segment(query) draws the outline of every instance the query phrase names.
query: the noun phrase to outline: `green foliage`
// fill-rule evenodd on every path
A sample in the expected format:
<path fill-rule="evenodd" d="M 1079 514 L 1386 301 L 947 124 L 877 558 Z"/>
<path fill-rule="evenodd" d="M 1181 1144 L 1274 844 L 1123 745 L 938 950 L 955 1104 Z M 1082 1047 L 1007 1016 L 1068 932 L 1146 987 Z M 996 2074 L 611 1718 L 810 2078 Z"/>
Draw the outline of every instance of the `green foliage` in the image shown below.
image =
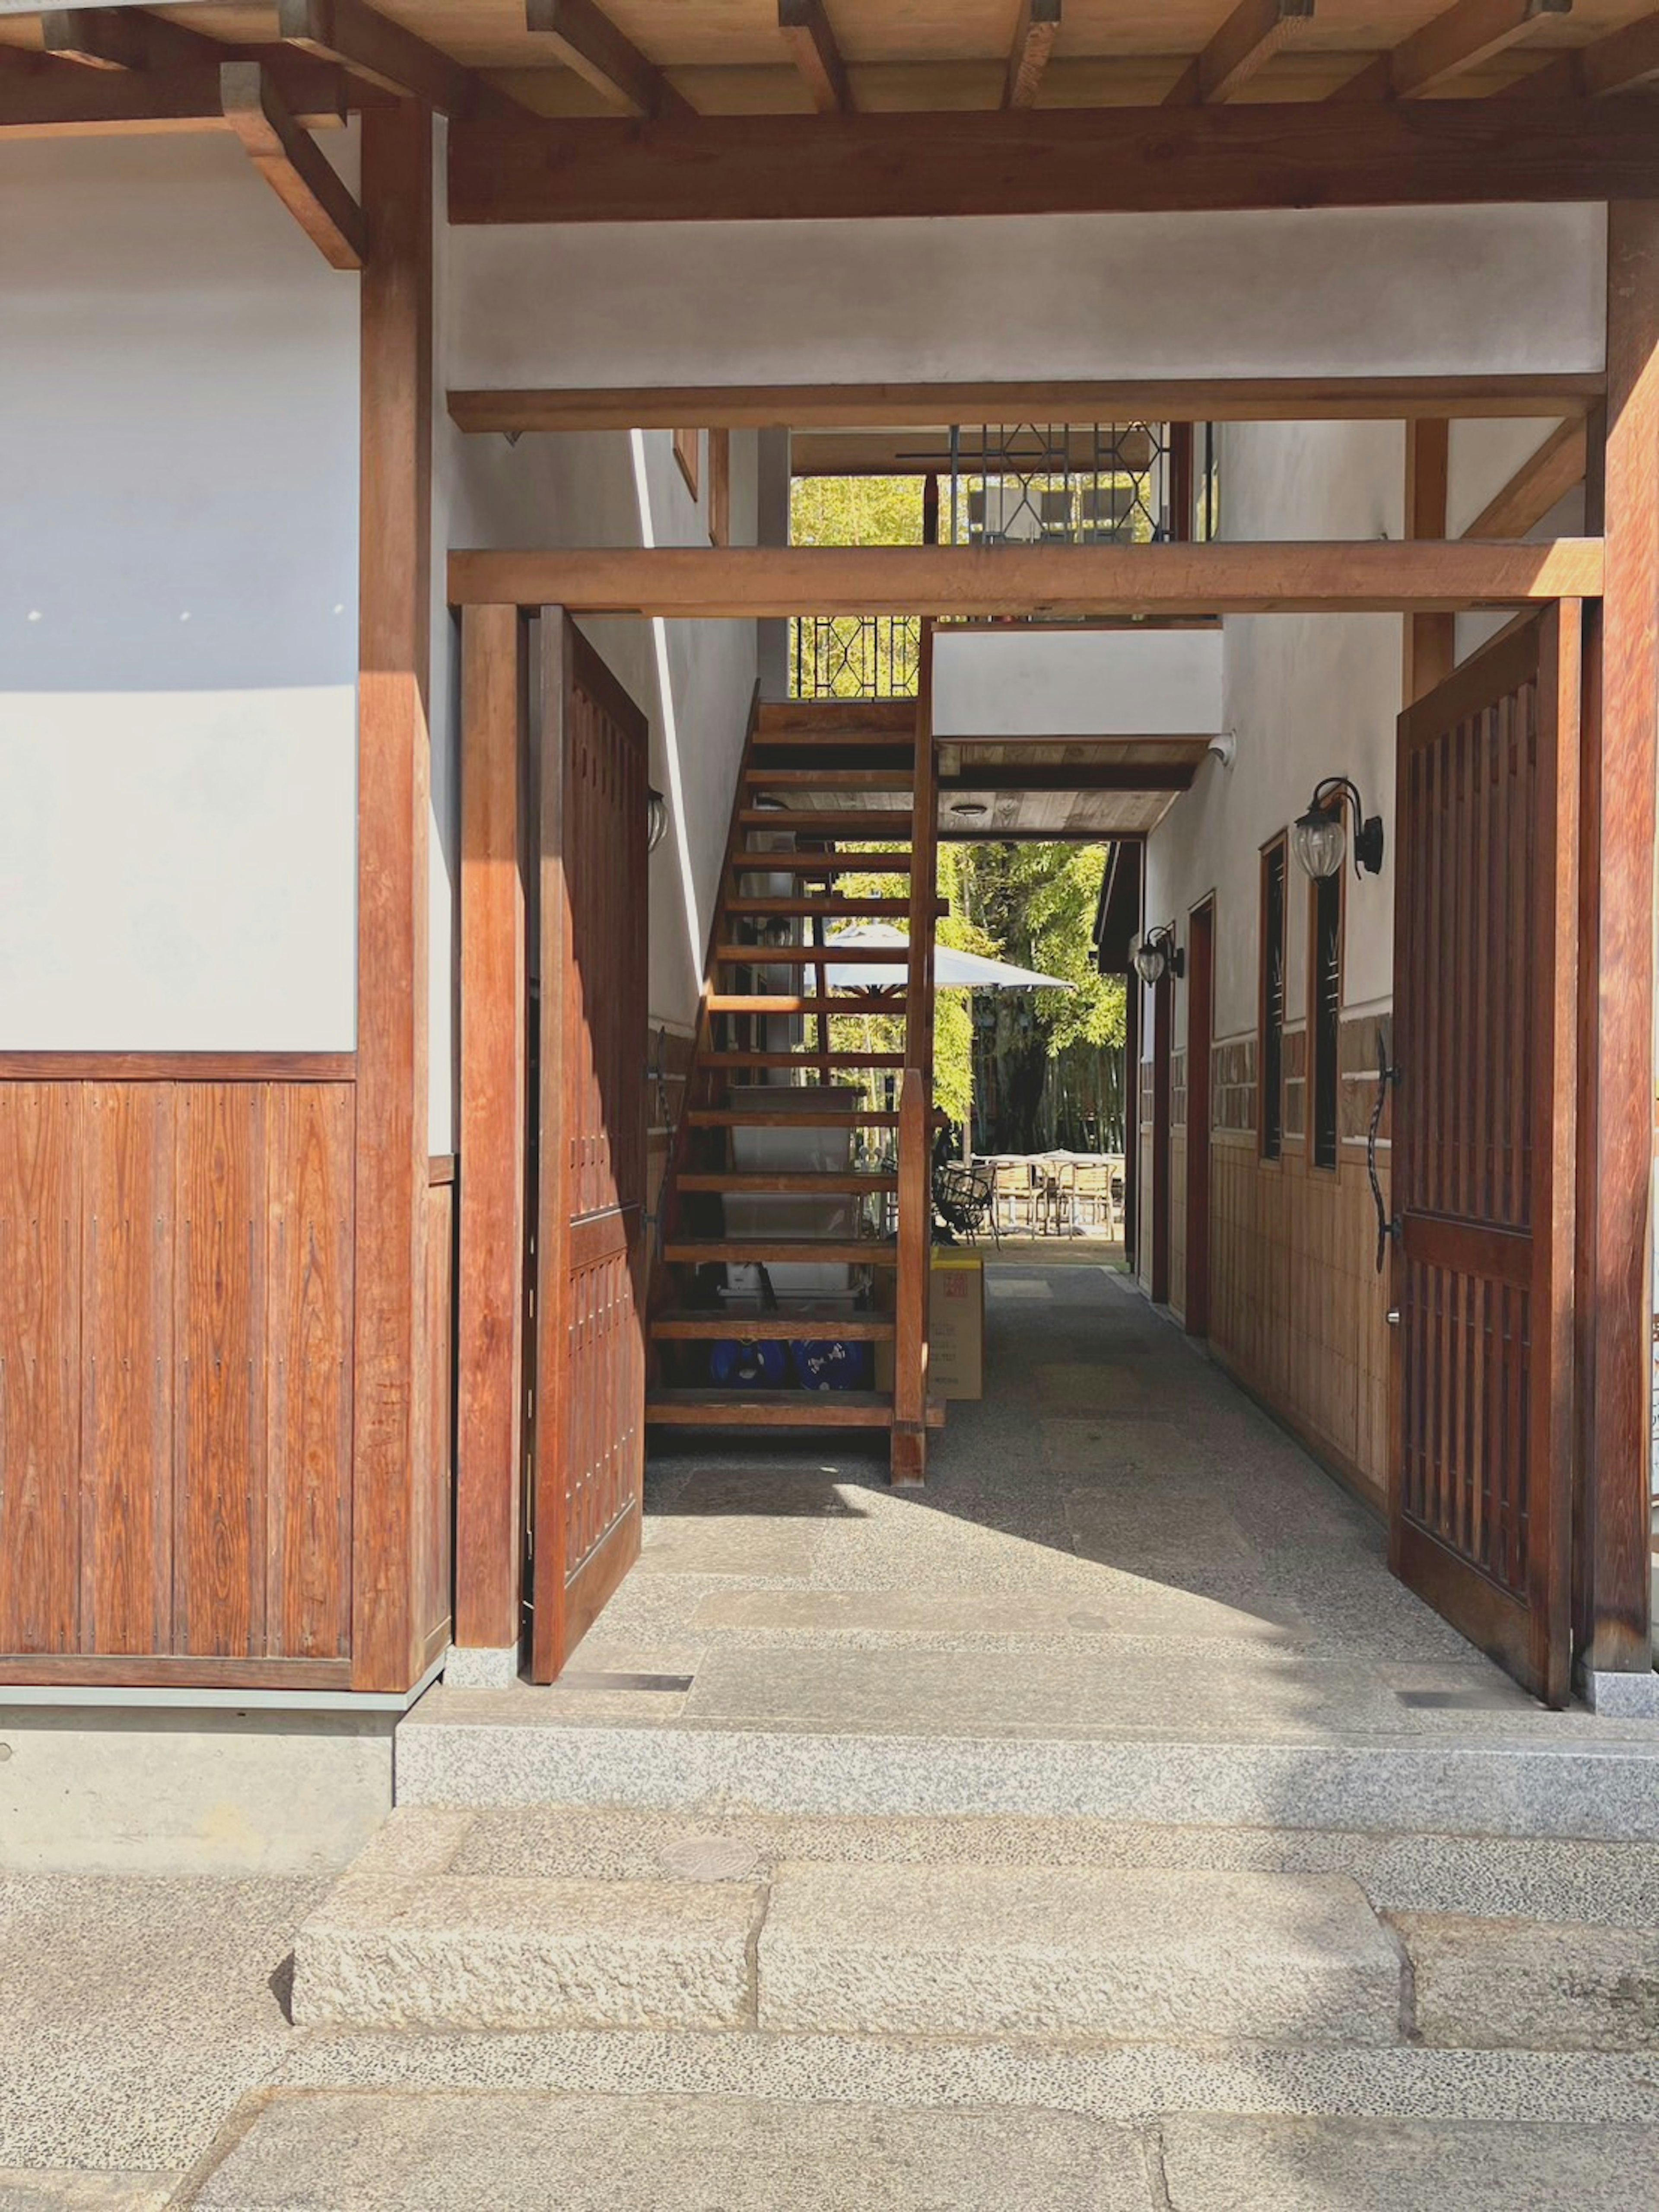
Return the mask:
<path fill-rule="evenodd" d="M 799 546 L 875 546 L 917 545 L 922 543 L 923 479 L 918 477 L 831 478 L 795 477 L 791 493 L 791 543 Z"/>
<path fill-rule="evenodd" d="M 1104 845 L 986 843 L 962 848 L 965 863 L 964 905 L 1002 945 L 1006 958 L 1073 983 L 1073 992 L 1042 991 L 1033 994 L 1033 1012 L 1048 1059 L 1080 1042 L 1099 1048 L 1121 1046 L 1126 1035 L 1123 979 L 1102 976 L 1094 967 L 1093 924 L 1110 848 Z"/>

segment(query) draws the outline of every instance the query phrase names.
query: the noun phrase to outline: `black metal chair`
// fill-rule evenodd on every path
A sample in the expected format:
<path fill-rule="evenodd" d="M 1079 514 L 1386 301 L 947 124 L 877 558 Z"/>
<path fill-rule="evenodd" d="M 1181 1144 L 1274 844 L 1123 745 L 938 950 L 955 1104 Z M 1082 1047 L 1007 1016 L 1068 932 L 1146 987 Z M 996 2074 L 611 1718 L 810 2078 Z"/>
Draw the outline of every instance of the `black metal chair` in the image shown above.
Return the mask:
<path fill-rule="evenodd" d="M 996 1218 L 994 1176 L 991 1170 L 956 1164 L 942 1164 L 934 1168 L 933 1182 L 934 1211 L 953 1238 L 975 1244 L 984 1229 L 989 1226 L 995 1246 L 1000 1249 L 1000 1228 Z"/>

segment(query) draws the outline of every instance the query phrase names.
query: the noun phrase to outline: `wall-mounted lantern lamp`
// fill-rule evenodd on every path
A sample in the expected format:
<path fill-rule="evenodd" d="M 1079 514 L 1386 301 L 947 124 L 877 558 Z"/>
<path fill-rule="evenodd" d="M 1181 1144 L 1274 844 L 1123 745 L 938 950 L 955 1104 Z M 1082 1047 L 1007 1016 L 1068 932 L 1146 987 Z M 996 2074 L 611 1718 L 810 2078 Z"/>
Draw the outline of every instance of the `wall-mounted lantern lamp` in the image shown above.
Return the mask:
<path fill-rule="evenodd" d="M 1300 865 L 1310 878 L 1317 879 L 1333 877 L 1341 867 L 1346 839 L 1342 811 L 1345 799 L 1351 809 L 1354 825 L 1353 852 L 1356 875 L 1381 873 L 1384 850 L 1384 831 L 1381 816 L 1366 817 L 1358 787 L 1346 775 L 1324 778 L 1317 785 L 1308 809 L 1291 827 L 1291 844 Z"/>
<path fill-rule="evenodd" d="M 647 793 L 647 852 L 654 852 L 663 841 L 669 825 L 669 810 L 664 795 L 654 787 L 649 787 Z"/>
<path fill-rule="evenodd" d="M 1184 975 L 1185 951 L 1175 943 L 1173 921 L 1144 936 L 1132 955 L 1134 968 L 1145 985 L 1156 986 L 1168 975 L 1178 979 Z"/>

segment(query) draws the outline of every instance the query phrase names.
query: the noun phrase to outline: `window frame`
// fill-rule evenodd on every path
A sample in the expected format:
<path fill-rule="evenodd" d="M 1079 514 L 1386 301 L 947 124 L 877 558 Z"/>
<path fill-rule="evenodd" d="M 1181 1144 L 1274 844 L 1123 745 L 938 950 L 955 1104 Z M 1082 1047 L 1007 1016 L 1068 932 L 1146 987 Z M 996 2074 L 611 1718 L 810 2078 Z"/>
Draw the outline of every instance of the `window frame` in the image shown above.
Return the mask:
<path fill-rule="evenodd" d="M 1308 954 L 1307 1150 L 1310 1169 L 1326 1174 L 1339 1171 L 1341 1155 L 1341 1015 L 1345 981 L 1346 869 L 1343 866 L 1328 877 L 1310 882 Z M 1322 918 L 1330 923 L 1331 976 L 1328 994 L 1322 988 L 1324 969 L 1322 907 L 1328 898 L 1331 911 Z"/>
<path fill-rule="evenodd" d="M 1278 1162 L 1283 1158 L 1285 1131 L 1285 1041 L 1288 1013 L 1288 837 L 1283 829 L 1261 847 L 1259 903 L 1258 1106 L 1257 1119 L 1258 1156 L 1264 1161 Z M 1276 878 L 1278 897 L 1278 992 L 1275 1024 L 1272 977 L 1270 973 L 1272 888 Z"/>

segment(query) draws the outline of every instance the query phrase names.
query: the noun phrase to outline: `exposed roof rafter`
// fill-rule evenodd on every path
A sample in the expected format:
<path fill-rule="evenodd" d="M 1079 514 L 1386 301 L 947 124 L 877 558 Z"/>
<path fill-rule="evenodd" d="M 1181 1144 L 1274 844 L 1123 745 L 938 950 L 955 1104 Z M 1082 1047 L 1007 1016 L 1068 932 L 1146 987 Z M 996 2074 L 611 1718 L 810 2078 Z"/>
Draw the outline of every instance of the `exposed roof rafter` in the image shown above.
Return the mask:
<path fill-rule="evenodd" d="M 646 118 L 687 118 L 697 112 L 668 80 L 665 71 L 647 58 L 591 0 L 526 0 L 527 29 L 544 37 L 558 58 L 608 99 L 633 114 Z"/>
<path fill-rule="evenodd" d="M 1573 0 L 1455 0 L 1455 5 L 1430 21 L 1389 52 L 1380 56 L 1332 97 L 1340 101 L 1420 97 L 1438 90 L 1443 85 L 1533 36 L 1543 23 L 1571 14 Z"/>
<path fill-rule="evenodd" d="M 1641 88 L 1659 76 L 1659 13 L 1640 18 L 1589 46 L 1559 54 L 1543 67 L 1504 89 L 1503 97 L 1550 98 L 1599 97 Z"/>
<path fill-rule="evenodd" d="M 0 137 L 40 137 L 214 132 L 226 129 L 220 72 L 223 62 L 149 73 L 86 68 L 46 59 L 23 71 L 0 74 Z M 277 62 L 264 64 L 276 94 L 295 122 L 307 130 L 343 127 L 348 113 L 345 85 L 338 69 L 304 55 L 283 54 Z M 238 50 L 222 46 L 220 53 L 230 60 Z M 384 96 L 370 92 L 371 102 Z"/>
<path fill-rule="evenodd" d="M 339 64 L 356 76 L 399 96 L 411 97 L 445 116 L 495 112 L 521 116 L 526 112 L 428 42 L 357 0 L 278 0 L 278 34 L 287 45 Z"/>
<path fill-rule="evenodd" d="M 797 68 L 810 91 L 815 108 L 821 112 L 851 112 L 855 106 L 842 57 L 823 0 L 778 0 L 778 25 Z"/>
<path fill-rule="evenodd" d="M 1041 82 L 1051 56 L 1061 20 L 1062 0 L 1021 0 L 1006 71 L 1003 102 L 1005 108 L 1029 107 L 1035 104 Z"/>
<path fill-rule="evenodd" d="M 1167 98 L 1165 105 L 1218 104 L 1230 100 L 1276 54 L 1306 30 L 1314 19 L 1316 0 L 1241 0 L 1204 49 L 1185 70 Z"/>
<path fill-rule="evenodd" d="M 152 71 L 221 62 L 228 50 L 219 40 L 134 8 L 92 7 L 46 9 L 41 18 L 42 47 L 46 53 L 94 69 L 125 71 Z"/>

